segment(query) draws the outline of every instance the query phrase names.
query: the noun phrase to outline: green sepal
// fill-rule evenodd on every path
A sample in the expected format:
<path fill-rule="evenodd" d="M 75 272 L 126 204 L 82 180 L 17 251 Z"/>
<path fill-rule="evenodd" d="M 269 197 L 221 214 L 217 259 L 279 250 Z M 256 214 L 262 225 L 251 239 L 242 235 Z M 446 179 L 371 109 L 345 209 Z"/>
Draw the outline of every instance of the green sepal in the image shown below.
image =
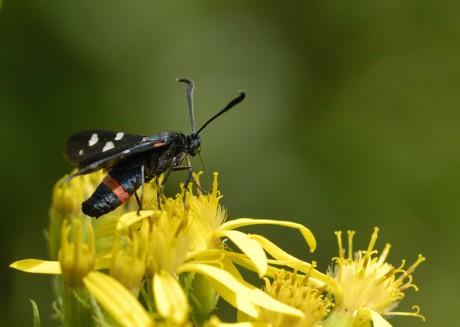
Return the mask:
<path fill-rule="evenodd" d="M 30 298 L 31 305 L 32 303 L 33 317 L 33 326 L 36 327 L 41 327 L 40 316 L 38 307 L 35 301 L 31 299 Z"/>

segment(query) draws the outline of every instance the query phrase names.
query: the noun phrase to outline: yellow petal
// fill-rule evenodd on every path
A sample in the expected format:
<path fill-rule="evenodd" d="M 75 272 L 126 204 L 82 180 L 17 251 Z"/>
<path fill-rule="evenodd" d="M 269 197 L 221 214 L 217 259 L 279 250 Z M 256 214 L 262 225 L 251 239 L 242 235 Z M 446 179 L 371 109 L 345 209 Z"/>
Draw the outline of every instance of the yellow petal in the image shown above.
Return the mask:
<path fill-rule="evenodd" d="M 373 326 L 374 327 L 391 327 L 393 326 L 378 313 L 372 310 L 369 310 L 372 318 Z"/>
<path fill-rule="evenodd" d="M 137 211 L 132 211 L 122 215 L 119 220 L 116 227 L 117 231 L 121 231 L 124 230 L 130 226 L 144 219 L 153 215 L 153 211 L 151 210 L 144 210 L 139 212 L 139 214 L 138 215 Z"/>
<path fill-rule="evenodd" d="M 272 325 L 267 323 L 255 322 L 249 322 L 231 323 L 223 323 L 221 322 L 219 323 L 211 326 L 222 327 L 271 327 Z"/>
<path fill-rule="evenodd" d="M 330 277 L 312 268 L 313 268 L 312 264 L 308 263 L 297 258 L 289 254 L 272 242 L 264 237 L 259 235 L 250 235 L 255 240 L 272 256 L 277 260 L 269 260 L 270 264 L 280 265 L 284 265 L 293 268 L 293 269 L 307 274 L 311 277 L 316 279 L 324 283 L 330 283 L 333 279 Z"/>
<path fill-rule="evenodd" d="M 236 278 L 226 271 L 209 265 L 188 263 L 182 266 L 178 270 L 178 272 L 195 272 L 203 275 L 207 277 L 209 281 L 216 290 L 224 299 L 237 308 L 252 317 L 257 318 L 258 313 L 254 305 L 276 312 L 303 318 L 303 313 L 296 309 L 282 303 L 272 298 L 267 294 L 253 286 L 247 283 L 241 284 Z"/>
<path fill-rule="evenodd" d="M 13 263 L 9 265 L 9 267 L 22 271 L 30 273 L 51 274 L 61 274 L 60 262 L 56 261 L 49 261 L 34 259 L 23 259 L 25 260 L 20 260 Z"/>
<path fill-rule="evenodd" d="M 273 278 L 278 271 L 281 269 L 274 266 L 284 266 L 289 267 L 298 272 L 302 272 L 309 275 L 309 280 L 315 283 L 319 287 L 326 285 L 330 288 L 335 297 L 336 303 L 343 303 L 343 290 L 337 281 L 329 276 L 318 271 L 319 270 L 313 269 L 312 265 L 306 262 L 300 260 L 293 257 L 295 260 L 277 260 L 268 259 L 268 263 L 269 263 L 266 276 Z M 253 271 L 254 267 L 248 258 L 243 254 L 225 251 L 225 256 L 231 260 L 232 262 L 249 270 Z M 229 271 L 226 265 L 225 270 Z M 255 235 L 251 235 L 253 238 Z"/>
<path fill-rule="evenodd" d="M 357 313 L 355 318 L 354 325 L 356 327 L 366 327 L 370 326 L 377 327 L 391 327 L 393 326 L 387 322 L 380 314 L 372 310 L 368 309 L 360 309 Z"/>
<path fill-rule="evenodd" d="M 263 277 L 267 271 L 267 258 L 265 253 L 261 245 L 250 237 L 248 234 L 233 230 L 219 230 L 221 231 L 216 231 L 215 236 L 218 237 L 227 237 L 236 245 L 240 248 L 242 252 L 246 254 L 251 261 L 255 266 L 259 277 Z"/>
<path fill-rule="evenodd" d="M 238 270 L 235 266 L 233 262 L 229 257 L 226 257 L 222 259 L 223 267 L 224 270 L 227 271 L 238 280 L 238 281 L 243 282 L 244 280 L 242 276 Z"/>
<path fill-rule="evenodd" d="M 255 225 L 274 225 L 286 227 L 295 229 L 299 230 L 310 248 L 310 252 L 314 252 L 316 248 L 316 240 L 312 232 L 307 228 L 301 224 L 288 221 L 283 221 L 267 219 L 238 218 L 240 219 L 231 220 L 224 223 L 221 227 L 221 229 L 235 229 L 241 227 Z"/>
<path fill-rule="evenodd" d="M 177 273 L 188 272 L 195 272 L 203 275 L 208 278 L 211 285 L 226 301 L 239 310 L 244 312 L 251 317 L 256 318 L 258 317 L 258 311 L 254 304 L 249 301 L 247 295 L 245 294 L 246 290 L 242 290 L 243 286 L 239 282 L 239 281 L 227 272 L 221 269 L 201 264 L 190 263 L 182 265 L 178 270 Z"/>
<path fill-rule="evenodd" d="M 262 236 L 258 235 L 251 235 L 251 238 L 258 242 L 272 257 L 278 260 L 289 261 L 301 261 L 301 260 L 291 255 L 266 238 Z"/>
<path fill-rule="evenodd" d="M 212 316 L 209 321 L 205 323 L 204 327 L 271 327 L 272 325 L 267 323 L 257 322 L 249 322 L 229 323 L 224 323 L 219 320 L 216 316 Z"/>
<path fill-rule="evenodd" d="M 107 311 L 112 318 L 121 325 L 127 327 L 153 326 L 154 324 L 151 318 L 134 296 L 120 283 L 108 275 L 96 271 L 92 271 L 84 277 L 83 281 L 88 290 L 95 299 L 99 302 L 103 309 Z"/>
<path fill-rule="evenodd" d="M 300 318 L 303 318 L 303 313 L 299 310 L 292 307 L 281 302 L 276 300 L 269 295 L 263 291 L 259 289 L 254 287 L 252 291 L 253 291 L 253 299 L 256 304 L 266 309 L 271 311 L 293 316 Z"/>
<path fill-rule="evenodd" d="M 154 275 L 153 282 L 153 293 L 157 310 L 160 315 L 164 318 L 172 321 L 180 325 L 188 319 L 189 308 L 186 296 L 182 288 L 174 277 L 166 271 L 162 271 Z"/>
<path fill-rule="evenodd" d="M 96 258 L 95 263 L 95 269 L 97 270 L 108 269 L 110 268 L 112 259 L 110 254 L 110 256 L 100 257 L 102 258 Z"/>

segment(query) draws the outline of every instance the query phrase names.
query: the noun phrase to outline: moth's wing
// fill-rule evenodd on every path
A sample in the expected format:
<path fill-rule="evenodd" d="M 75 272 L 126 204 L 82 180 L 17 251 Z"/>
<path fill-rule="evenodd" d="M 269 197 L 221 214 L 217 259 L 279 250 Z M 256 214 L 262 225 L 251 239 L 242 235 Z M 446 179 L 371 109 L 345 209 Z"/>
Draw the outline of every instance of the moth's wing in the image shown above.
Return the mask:
<path fill-rule="evenodd" d="M 86 130 L 73 135 L 68 140 L 67 145 L 65 150 L 65 154 L 69 161 L 74 164 L 79 168 L 85 167 L 94 163 L 113 156 L 141 143 L 145 136 L 129 134 L 121 132 L 117 132 L 104 130 Z"/>
<path fill-rule="evenodd" d="M 169 141 L 162 139 L 160 135 L 154 135 L 150 137 L 145 137 L 136 135 L 124 134 L 124 137 L 118 140 L 107 141 L 99 146 L 100 152 L 93 155 L 89 156 L 83 160 L 77 161 L 79 162 L 70 160 L 78 165 L 79 170 L 70 176 L 69 178 L 76 176 L 90 173 L 103 168 L 109 168 L 124 159 L 142 153 L 150 151 L 158 151 L 169 144 Z M 87 139 L 82 143 L 89 147 L 96 146 L 94 142 L 95 137 L 92 135 L 96 134 L 99 140 L 100 135 L 110 133 L 114 135 L 117 132 L 99 131 L 92 130 L 94 131 L 87 131 L 76 134 L 69 139 L 68 149 L 71 149 L 70 145 L 77 144 L 82 145 L 81 141 L 69 141 L 72 140 Z M 128 142 L 122 143 L 123 142 L 115 143 L 116 141 L 120 141 L 125 137 L 127 137 Z M 107 142 L 112 142 L 115 147 L 111 148 L 111 145 L 107 146 Z M 87 138 L 78 136 L 81 134 L 85 134 Z M 88 137 L 93 139 L 91 146 Z"/>

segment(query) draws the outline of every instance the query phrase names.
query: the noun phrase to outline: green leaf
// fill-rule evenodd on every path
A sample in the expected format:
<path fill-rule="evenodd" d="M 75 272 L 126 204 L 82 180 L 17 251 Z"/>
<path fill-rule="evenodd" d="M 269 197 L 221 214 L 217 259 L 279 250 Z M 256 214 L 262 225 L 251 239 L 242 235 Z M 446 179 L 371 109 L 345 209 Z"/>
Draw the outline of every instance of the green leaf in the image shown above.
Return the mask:
<path fill-rule="evenodd" d="M 31 299 L 30 300 L 30 301 L 32 305 L 33 314 L 34 322 L 34 327 L 40 327 L 41 325 L 40 320 L 40 316 L 38 307 L 35 301 Z"/>

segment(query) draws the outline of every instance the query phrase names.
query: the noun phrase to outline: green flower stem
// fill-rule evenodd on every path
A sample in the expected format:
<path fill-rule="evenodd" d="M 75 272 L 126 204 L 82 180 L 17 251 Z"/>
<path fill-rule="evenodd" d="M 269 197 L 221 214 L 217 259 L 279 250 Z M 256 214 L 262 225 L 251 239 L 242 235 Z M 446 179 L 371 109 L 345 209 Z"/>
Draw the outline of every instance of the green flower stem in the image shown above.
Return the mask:
<path fill-rule="evenodd" d="M 195 326 L 203 326 L 211 314 L 215 310 L 219 297 L 219 295 L 209 283 L 204 276 L 193 273 L 180 275 L 183 280 L 183 286 L 189 300 L 192 309 L 191 318 Z"/>
<path fill-rule="evenodd" d="M 94 325 L 92 317 L 92 311 L 90 305 L 90 297 L 85 288 L 73 288 L 68 286 L 63 283 L 62 286 L 62 303 L 63 319 L 62 323 L 64 327 L 86 326 L 90 327 Z"/>

